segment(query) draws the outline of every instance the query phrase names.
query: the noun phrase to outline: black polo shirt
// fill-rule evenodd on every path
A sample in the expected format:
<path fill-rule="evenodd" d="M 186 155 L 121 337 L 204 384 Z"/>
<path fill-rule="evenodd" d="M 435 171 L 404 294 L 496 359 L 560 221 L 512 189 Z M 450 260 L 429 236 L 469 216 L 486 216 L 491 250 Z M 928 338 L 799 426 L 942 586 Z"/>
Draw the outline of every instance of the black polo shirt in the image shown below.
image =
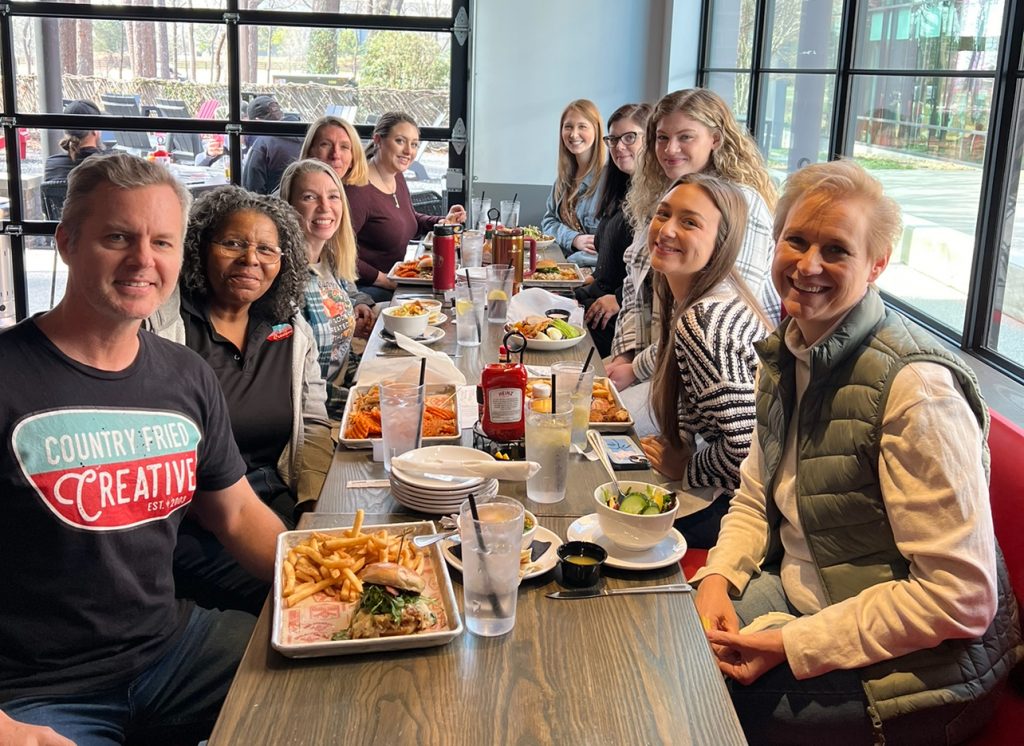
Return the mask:
<path fill-rule="evenodd" d="M 216 332 L 209 320 L 206 304 L 182 295 L 181 312 L 185 327 L 186 345 L 205 359 L 215 372 L 225 395 L 233 433 L 248 472 L 267 466 L 275 466 L 291 435 L 293 412 L 291 392 L 291 364 L 294 329 L 287 323 L 274 325 L 264 320 L 250 318 L 244 354 L 231 342 Z"/>

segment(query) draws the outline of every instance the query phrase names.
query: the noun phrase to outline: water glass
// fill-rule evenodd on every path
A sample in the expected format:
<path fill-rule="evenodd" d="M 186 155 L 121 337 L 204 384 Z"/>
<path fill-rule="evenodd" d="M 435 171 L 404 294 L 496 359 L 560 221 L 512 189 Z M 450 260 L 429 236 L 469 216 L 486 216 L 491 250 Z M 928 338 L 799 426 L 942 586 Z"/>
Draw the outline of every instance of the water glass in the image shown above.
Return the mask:
<path fill-rule="evenodd" d="M 491 208 L 491 198 L 471 198 L 471 212 L 469 225 L 481 231 L 485 229 L 488 218 L 487 215 Z"/>
<path fill-rule="evenodd" d="M 487 272 L 486 277 L 487 321 L 505 323 L 507 315 L 509 301 L 512 295 L 513 282 L 515 278 L 515 268 L 493 264 L 486 268 Z"/>
<path fill-rule="evenodd" d="M 571 443 L 585 450 L 587 446 L 587 431 L 589 426 L 594 374 L 593 365 L 583 372 L 583 362 L 562 362 L 551 365 L 551 373 L 556 377 L 557 391 L 557 399 L 571 401 L 573 406 L 572 436 Z"/>
<path fill-rule="evenodd" d="M 507 228 L 511 228 L 518 227 L 521 201 L 503 200 L 500 203 L 500 217 L 499 222 Z"/>
<path fill-rule="evenodd" d="M 388 473 L 391 469 L 391 459 L 421 446 L 425 396 L 423 385 L 392 380 L 387 380 L 380 383 L 380 392 L 384 466 Z"/>
<path fill-rule="evenodd" d="M 483 271 L 479 268 L 463 268 L 456 273 L 455 299 L 455 319 L 457 327 L 457 343 L 462 346 L 480 346 L 484 330 L 484 321 L 486 282 Z"/>
<path fill-rule="evenodd" d="M 504 635 L 514 628 L 519 579 L 520 554 L 524 524 L 524 507 L 517 500 L 497 495 L 486 503 L 478 503 L 478 520 L 474 520 L 468 499 L 460 507 L 460 518 L 463 573 L 464 610 L 467 629 L 476 635 L 488 637 Z"/>
<path fill-rule="evenodd" d="M 555 503 L 563 500 L 565 496 L 574 409 L 572 403 L 557 396 L 557 410 L 553 412 L 539 412 L 528 409 L 526 413 L 526 459 L 540 464 L 540 470 L 527 481 L 527 497 L 537 503 Z"/>
<path fill-rule="evenodd" d="M 478 267 L 482 266 L 482 257 L 484 238 L 484 234 L 477 230 L 468 230 L 463 232 L 462 236 L 461 251 L 462 259 L 461 266 L 466 267 Z"/>

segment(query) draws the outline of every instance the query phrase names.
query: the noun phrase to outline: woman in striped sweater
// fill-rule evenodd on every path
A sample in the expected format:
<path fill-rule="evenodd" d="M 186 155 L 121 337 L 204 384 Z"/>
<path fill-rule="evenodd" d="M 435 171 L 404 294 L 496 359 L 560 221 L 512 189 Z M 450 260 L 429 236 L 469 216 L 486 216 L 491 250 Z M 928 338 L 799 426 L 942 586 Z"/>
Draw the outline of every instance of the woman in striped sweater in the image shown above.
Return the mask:
<path fill-rule="evenodd" d="M 746 227 L 747 207 L 743 192 L 733 184 L 704 174 L 689 174 L 678 179 L 656 207 L 648 235 L 655 292 L 663 309 L 673 308 L 672 324 L 663 324 L 650 401 L 661 432 L 641 442 L 654 468 L 672 480 L 678 480 L 691 499 L 680 499 L 686 514 L 675 523 L 692 547 L 711 547 L 716 541 L 719 524 L 739 483 L 739 467 L 750 446 L 754 424 L 754 382 L 757 360 L 752 344 L 766 335 L 771 325 L 757 300 L 734 266 Z"/>

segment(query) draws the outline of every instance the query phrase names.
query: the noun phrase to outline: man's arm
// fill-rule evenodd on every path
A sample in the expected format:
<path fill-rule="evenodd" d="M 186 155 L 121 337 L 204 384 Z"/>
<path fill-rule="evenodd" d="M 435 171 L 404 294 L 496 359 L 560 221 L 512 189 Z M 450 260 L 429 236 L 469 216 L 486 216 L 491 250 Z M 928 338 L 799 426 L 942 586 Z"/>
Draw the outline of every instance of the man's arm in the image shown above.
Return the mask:
<path fill-rule="evenodd" d="M 255 495 L 246 479 L 242 477 L 236 483 L 222 490 L 197 492 L 190 510 L 202 527 L 216 535 L 218 539 L 242 567 L 260 579 L 272 581 L 275 556 L 276 536 L 285 530 L 280 518 Z"/>

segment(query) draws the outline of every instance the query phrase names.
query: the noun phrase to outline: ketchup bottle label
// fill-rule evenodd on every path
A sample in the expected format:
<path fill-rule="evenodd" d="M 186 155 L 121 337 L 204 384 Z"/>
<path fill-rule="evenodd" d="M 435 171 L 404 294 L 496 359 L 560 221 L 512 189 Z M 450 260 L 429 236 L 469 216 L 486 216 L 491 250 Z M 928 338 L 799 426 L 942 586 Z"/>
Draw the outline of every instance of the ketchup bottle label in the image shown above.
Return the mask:
<path fill-rule="evenodd" d="M 513 423 L 520 422 L 523 417 L 523 392 L 517 388 L 496 388 L 487 392 L 487 411 L 489 420 L 494 423 Z"/>

